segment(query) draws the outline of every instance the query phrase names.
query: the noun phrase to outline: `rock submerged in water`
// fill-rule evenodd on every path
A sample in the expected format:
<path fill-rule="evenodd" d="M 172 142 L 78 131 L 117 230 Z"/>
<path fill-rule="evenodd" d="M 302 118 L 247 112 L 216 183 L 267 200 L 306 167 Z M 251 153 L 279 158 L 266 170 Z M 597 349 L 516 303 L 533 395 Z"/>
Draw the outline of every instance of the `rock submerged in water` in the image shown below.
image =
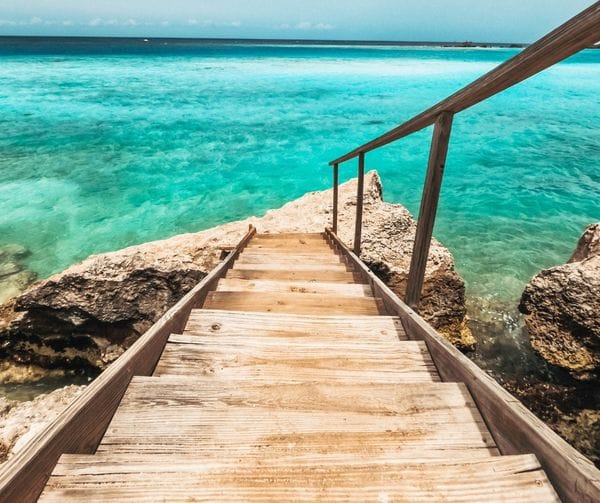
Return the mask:
<path fill-rule="evenodd" d="M 91 257 L 59 274 L 37 283 L 13 301 L 0 307 L 0 340 L 4 358 L 16 364 L 53 369 L 75 369 L 97 372 L 114 360 L 215 266 L 221 258 L 223 250 L 235 246 L 247 231 L 249 224 L 255 225 L 260 232 L 321 232 L 331 221 L 332 190 L 310 193 L 275 210 L 268 211 L 263 218 L 252 218 L 227 224 L 194 234 L 188 234 Z M 380 179 L 375 171 L 366 175 L 365 188 L 362 258 L 401 298 L 404 294 L 416 224 L 409 212 L 401 205 L 384 203 Z M 475 342 L 467 326 L 463 281 L 455 272 L 453 258 L 447 249 L 434 239 L 428 261 L 421 312 L 430 323 L 462 349 L 471 349 Z M 353 238 L 357 182 L 355 178 L 339 187 L 339 235 L 351 247 Z"/>
<path fill-rule="evenodd" d="M 519 307 L 524 315 L 532 346 L 537 353 L 548 362 L 567 370 L 578 380 L 600 379 L 600 223 L 595 223 L 586 229 L 568 263 L 542 271 L 533 278 L 524 290 Z"/>
<path fill-rule="evenodd" d="M 21 245 L 13 244 L 0 246 L 0 303 L 4 303 L 9 299 L 16 296 L 22 292 L 37 279 L 36 275 L 32 272 L 25 269 L 22 260 L 29 255 L 29 251 Z"/>

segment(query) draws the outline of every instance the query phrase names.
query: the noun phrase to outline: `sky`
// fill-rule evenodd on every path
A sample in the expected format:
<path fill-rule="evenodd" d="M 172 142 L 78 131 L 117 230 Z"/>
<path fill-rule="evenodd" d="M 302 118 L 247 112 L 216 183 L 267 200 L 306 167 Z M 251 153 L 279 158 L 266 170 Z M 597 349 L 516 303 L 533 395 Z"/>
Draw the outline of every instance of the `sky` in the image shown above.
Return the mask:
<path fill-rule="evenodd" d="M 89 36 L 236 38 L 267 38 L 339 40 L 454 41 L 507 42 L 531 42 L 592 4 L 594 0 L 216 0 L 0 0 L 0 35 Z"/>

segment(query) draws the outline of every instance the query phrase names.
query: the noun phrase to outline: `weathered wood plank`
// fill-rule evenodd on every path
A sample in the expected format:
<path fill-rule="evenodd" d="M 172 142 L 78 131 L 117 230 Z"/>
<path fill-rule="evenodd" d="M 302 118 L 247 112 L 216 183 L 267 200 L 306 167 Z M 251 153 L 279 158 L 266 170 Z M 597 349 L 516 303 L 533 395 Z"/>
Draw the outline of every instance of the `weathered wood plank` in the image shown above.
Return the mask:
<path fill-rule="evenodd" d="M 245 252 L 241 254 L 236 262 L 236 265 L 241 263 L 252 264 L 282 264 L 299 265 L 306 264 L 323 265 L 325 269 L 330 265 L 344 265 L 344 261 L 332 252 L 326 253 L 292 253 L 288 254 L 274 253 L 269 253 L 262 250 L 258 252 Z"/>
<path fill-rule="evenodd" d="M 279 270 L 237 269 L 230 269 L 224 277 L 231 278 L 252 280 L 261 279 L 269 280 L 292 281 L 337 282 L 346 284 L 350 284 L 363 281 L 359 275 L 349 271 L 313 270 Z"/>
<path fill-rule="evenodd" d="M 252 242 L 245 248 L 249 251 L 255 252 L 261 250 L 272 253 L 331 253 L 333 250 L 329 244 L 325 241 L 321 242 L 312 241 L 307 243 L 299 243 L 293 244 L 286 240 L 281 241 L 269 240 L 264 240 L 260 242 Z"/>
<path fill-rule="evenodd" d="M 362 284 L 345 284 L 329 282 L 290 281 L 260 280 L 246 280 L 226 278 L 220 280 L 216 291 L 262 292 L 265 293 L 308 293 L 329 296 L 340 295 L 344 296 L 373 297 L 370 286 Z"/>
<path fill-rule="evenodd" d="M 300 314 L 327 314 L 338 315 L 348 313 L 359 315 L 375 315 L 383 314 L 375 298 L 346 297 L 338 296 L 326 298 L 319 294 L 299 293 L 284 294 L 280 293 L 272 294 L 266 293 L 213 291 L 208 294 L 204 304 L 204 308 L 211 309 L 234 310 L 240 311 Z"/>
<path fill-rule="evenodd" d="M 199 463 L 194 461 L 160 464 L 148 458 L 138 457 L 131 463 L 115 460 L 95 464 L 92 471 L 80 468 L 79 458 L 66 457 L 63 469 L 52 477 L 41 502 L 85 501 L 92 494 L 96 501 L 159 501 L 164 500 L 181 502 L 198 501 L 395 501 L 420 502 L 442 501 L 448 502 L 483 501 L 489 502 L 550 503 L 559 501 L 534 456 L 512 456 L 468 461 L 463 459 L 443 461 L 367 463 L 363 461 L 332 463 L 310 467 L 283 464 L 280 460 L 265 461 L 258 464 L 236 463 Z"/>
<path fill-rule="evenodd" d="M 217 403 L 225 406 L 273 409 L 279 411 L 313 411 L 400 417 L 406 423 L 420 423 L 423 416 L 428 416 L 425 421 L 435 422 L 448 418 L 459 422 L 472 420 L 481 426 L 483 421 L 477 408 L 465 385 L 458 383 L 404 383 L 400 386 L 388 383 L 373 383 L 366 381 L 350 384 L 339 382 L 271 383 L 267 384 L 241 380 L 227 381 L 205 378 L 193 378 L 177 376 L 154 377 L 138 376 L 133 378 L 130 385 L 121 402 L 118 414 L 111 425 L 117 427 L 120 421 L 125 421 L 123 414 L 133 413 L 147 406 L 149 412 L 153 406 L 214 408 Z"/>
<path fill-rule="evenodd" d="M 390 356 L 379 354 L 359 355 L 356 351 L 350 356 L 325 348 L 296 345 L 293 351 L 285 352 L 284 348 L 274 348 L 264 344 L 251 348 L 236 347 L 236 352 L 228 351 L 206 351 L 202 344 L 168 343 L 153 375 L 210 376 L 224 380 L 234 380 L 241 379 L 277 382 L 319 381 L 334 380 L 354 383 L 367 382 L 395 383 L 416 381 L 429 382 L 438 380 L 436 369 L 423 347 L 406 341 L 399 351 Z"/>
<path fill-rule="evenodd" d="M 233 267 L 233 270 L 260 270 L 273 272 L 282 271 L 287 273 L 292 272 L 296 272 L 300 273 L 307 272 L 319 273 L 338 272 L 351 272 L 351 268 L 346 265 L 341 263 L 337 265 L 333 264 L 310 263 L 300 262 L 294 264 L 287 262 L 273 262 L 273 261 L 266 263 L 249 263 L 242 261 L 236 261 Z"/>
<path fill-rule="evenodd" d="M 290 243 L 297 242 L 301 243 L 304 241 L 315 241 L 320 242 L 324 240 L 324 233 L 299 233 L 289 232 L 287 233 L 264 233 L 256 234 L 254 241 L 259 242 L 270 240 L 279 241 L 285 241 Z"/>
<path fill-rule="evenodd" d="M 103 451 L 155 449 L 157 443 L 180 452 L 204 446 L 219 446 L 223 449 L 238 445 L 273 446 L 275 450 L 292 448 L 301 452 L 325 449 L 330 452 L 360 452 L 371 449 L 371 439 L 377 447 L 386 440 L 397 448 L 420 445 L 429 449 L 452 447 L 494 447 L 494 443 L 469 396 L 460 385 L 449 383 L 405 383 L 401 387 L 370 384 L 346 385 L 339 383 L 332 385 L 318 383 L 281 385 L 219 381 L 199 380 L 175 377 L 138 380 L 131 384 L 99 448 Z"/>
<path fill-rule="evenodd" d="M 407 339 L 399 318 L 384 316 L 377 317 L 345 315 L 335 316 L 295 315 L 268 313 L 257 313 L 238 311 L 228 311 L 201 309 L 196 309 L 191 312 L 184 333 L 191 335 L 215 335 L 225 338 L 235 336 L 247 336 L 305 338 L 312 338 L 319 341 L 349 341 L 358 339 L 367 343 L 376 342 L 394 342 Z"/>
<path fill-rule="evenodd" d="M 158 452 L 151 455 L 146 453 L 101 451 L 93 455 L 63 455 L 54 470 L 52 475 L 63 476 L 88 475 L 102 473 L 111 473 L 118 465 L 125 473 L 146 472 L 152 474 L 159 470 L 160 465 L 168 466 L 176 472 L 176 465 L 184 465 L 183 472 L 192 464 L 218 464 L 224 466 L 230 463 L 239 463 L 242 458 L 249 467 L 273 461 L 272 450 L 257 449 L 253 446 L 237 445 L 227 449 L 227 460 L 219 447 L 209 447 L 199 446 L 199 451 L 170 454 Z M 324 467 L 346 464 L 350 466 L 373 463 L 414 464 L 449 461 L 470 461 L 494 458 L 499 456 L 496 448 L 472 448 L 462 449 L 454 448 L 431 450 L 399 450 L 387 449 L 382 445 L 382 449 L 364 450 L 359 459 L 353 461 L 347 453 L 317 451 L 297 453 L 282 449 L 277 455 L 277 461 L 289 466 L 317 466 Z"/>

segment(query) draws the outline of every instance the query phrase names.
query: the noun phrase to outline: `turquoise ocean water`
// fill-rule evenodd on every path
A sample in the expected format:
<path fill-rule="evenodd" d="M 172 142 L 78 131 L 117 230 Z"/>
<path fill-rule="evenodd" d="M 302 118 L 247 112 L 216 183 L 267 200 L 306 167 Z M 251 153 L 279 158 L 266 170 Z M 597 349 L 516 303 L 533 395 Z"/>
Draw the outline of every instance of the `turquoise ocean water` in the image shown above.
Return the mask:
<path fill-rule="evenodd" d="M 27 265 L 44 278 L 91 254 L 209 227 L 251 215 L 259 215 L 310 190 L 329 188 L 332 179 L 327 161 L 407 119 L 517 53 L 519 49 L 473 49 L 416 47 L 315 46 L 123 41 L 40 41 L 0 39 L 0 244 L 19 243 L 31 250 Z M 513 309 L 527 280 L 540 269 L 566 261 L 585 225 L 600 220 L 600 50 L 589 50 L 456 117 L 435 234 L 454 254 L 459 272 L 466 280 L 471 301 L 496 306 L 496 312 Z M 432 130 L 425 130 L 367 157 L 367 168 L 377 168 L 383 179 L 386 199 L 417 211 Z M 355 175 L 356 164 L 352 161 L 340 169 L 343 180 Z"/>

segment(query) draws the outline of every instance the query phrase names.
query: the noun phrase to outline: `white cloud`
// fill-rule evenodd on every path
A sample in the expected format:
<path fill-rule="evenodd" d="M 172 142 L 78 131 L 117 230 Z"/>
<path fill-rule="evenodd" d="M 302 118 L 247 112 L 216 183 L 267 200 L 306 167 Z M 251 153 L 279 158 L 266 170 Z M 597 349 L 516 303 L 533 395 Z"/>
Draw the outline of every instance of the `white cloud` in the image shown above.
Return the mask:
<path fill-rule="evenodd" d="M 213 20 L 209 19 L 201 21 L 194 19 L 190 19 L 187 21 L 187 25 L 192 26 L 199 26 L 207 28 L 226 27 L 240 28 L 243 24 L 241 21 L 221 22 L 217 22 Z"/>
<path fill-rule="evenodd" d="M 67 19 L 63 20 L 57 19 L 43 19 L 37 16 L 26 20 L 20 20 L 0 19 L 0 27 L 35 26 L 60 26 L 65 27 L 82 26 L 86 26 L 94 28 L 105 27 L 116 27 L 133 28 L 143 26 L 152 27 L 189 26 L 209 28 L 240 28 L 244 24 L 240 21 L 219 22 L 209 19 L 205 20 L 191 19 L 174 22 L 167 20 L 147 20 L 145 21 L 133 18 L 123 19 L 117 19 L 113 18 L 109 19 L 100 17 L 89 19 L 91 20 L 77 22 Z"/>
<path fill-rule="evenodd" d="M 320 31 L 331 30 L 335 28 L 335 26 L 329 23 L 319 22 L 315 23 L 307 21 L 303 21 L 293 25 L 288 23 L 284 23 L 277 26 L 277 28 L 284 30 L 298 30 L 309 31 L 307 30 Z"/>

